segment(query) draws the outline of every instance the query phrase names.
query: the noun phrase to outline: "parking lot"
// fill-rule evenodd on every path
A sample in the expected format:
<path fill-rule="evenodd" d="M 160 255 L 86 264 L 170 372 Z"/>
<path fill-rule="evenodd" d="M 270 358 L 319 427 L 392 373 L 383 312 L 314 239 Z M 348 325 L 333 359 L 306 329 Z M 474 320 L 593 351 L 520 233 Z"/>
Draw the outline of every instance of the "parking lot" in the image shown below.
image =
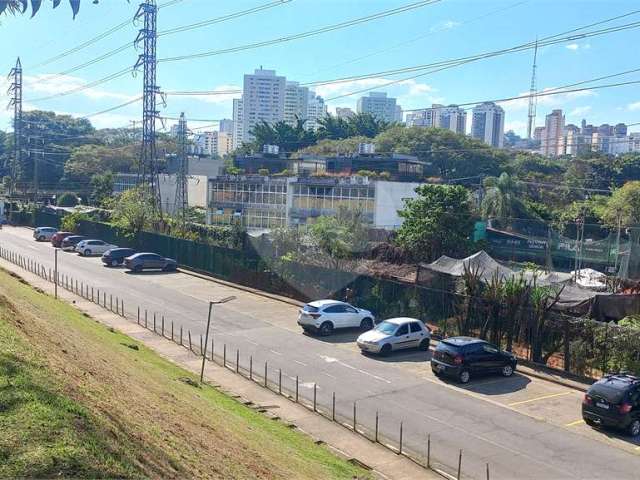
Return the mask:
<path fill-rule="evenodd" d="M 393 353 L 389 358 L 363 356 L 354 342 L 359 333 L 354 331 L 339 332 L 329 337 L 313 337 L 303 334 L 296 322 L 298 307 L 184 273 L 148 272 L 130 275 L 121 268 L 104 268 L 98 257 L 84 258 L 72 253 L 59 253 L 60 269 L 99 287 L 120 291 L 128 303 L 149 305 L 173 318 L 181 318 L 196 331 L 206 314 L 206 301 L 234 294 L 239 300 L 220 307 L 214 320 L 216 334 L 235 348 L 268 358 L 269 364 L 305 378 L 313 378 L 323 385 L 323 396 L 328 388 L 343 393 L 346 399 L 365 402 L 377 397 L 377 405 L 385 405 L 392 410 L 396 405 L 398 418 L 411 417 L 412 412 L 439 411 L 439 419 L 478 434 L 465 446 L 465 436 L 461 434 L 451 442 L 470 452 L 477 447 L 477 459 L 470 460 L 480 465 L 488 459 L 504 462 L 497 478 L 508 478 L 529 455 L 534 455 L 530 442 L 545 441 L 549 449 L 557 441 L 556 449 L 566 453 L 550 462 L 556 470 L 544 470 L 542 459 L 537 455 L 529 461 L 539 469 L 530 478 L 550 477 L 586 456 L 591 459 L 578 469 L 575 478 L 589 478 L 586 472 L 593 471 L 593 477 L 602 478 L 588 462 L 616 461 L 626 458 L 628 472 L 636 464 L 640 469 L 640 440 L 591 429 L 582 422 L 580 409 L 583 393 L 574 389 L 518 373 L 509 378 L 495 377 L 475 378 L 466 386 L 437 378 L 431 372 L 429 361 L 431 352 L 410 351 Z M 48 244 L 34 242 L 29 229 L 5 228 L 0 234 L 0 244 L 49 265 L 53 265 L 53 248 Z M 514 448 L 520 458 L 507 461 L 503 453 Z M 504 425 L 483 417 L 489 415 L 509 420 L 509 425 Z M 423 415 L 421 419 L 429 429 L 430 417 Z M 481 449 L 478 445 L 478 438 L 488 442 Z M 620 472 L 617 478 L 635 478 Z"/>

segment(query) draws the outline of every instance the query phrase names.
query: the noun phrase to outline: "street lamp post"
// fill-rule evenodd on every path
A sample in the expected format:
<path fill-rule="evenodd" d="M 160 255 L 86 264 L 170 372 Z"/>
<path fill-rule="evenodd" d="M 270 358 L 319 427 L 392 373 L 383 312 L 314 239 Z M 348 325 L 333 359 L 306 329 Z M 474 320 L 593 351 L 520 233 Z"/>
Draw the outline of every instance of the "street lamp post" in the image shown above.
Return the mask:
<path fill-rule="evenodd" d="M 202 353 L 202 361 L 200 379 L 201 384 L 204 380 L 204 372 L 206 357 L 206 353 L 208 342 L 211 321 L 213 308 L 214 303 L 216 305 L 226 303 L 236 299 L 236 296 L 230 296 L 218 301 L 210 301 L 209 304 L 208 316 L 207 325 L 204 344 Z"/>
<path fill-rule="evenodd" d="M 54 251 L 54 283 L 55 299 L 59 298 L 58 297 L 58 250 L 57 247 Z"/>

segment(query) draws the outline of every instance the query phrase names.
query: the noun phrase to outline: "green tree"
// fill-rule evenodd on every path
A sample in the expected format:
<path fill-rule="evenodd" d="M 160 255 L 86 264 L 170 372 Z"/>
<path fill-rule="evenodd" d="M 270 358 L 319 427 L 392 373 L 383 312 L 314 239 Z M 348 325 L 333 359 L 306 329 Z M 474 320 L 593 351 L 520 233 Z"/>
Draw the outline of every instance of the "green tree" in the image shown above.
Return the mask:
<path fill-rule="evenodd" d="M 319 125 L 317 135 L 319 139 L 338 140 L 347 138 L 351 136 L 351 130 L 348 122 L 343 118 L 328 114 L 317 122 Z"/>
<path fill-rule="evenodd" d="M 115 199 L 113 203 L 111 217 L 112 223 L 118 228 L 122 229 L 129 237 L 136 238 L 141 231 L 151 229 L 158 219 L 150 197 L 149 195 L 139 188 L 134 188 L 124 192 Z"/>
<path fill-rule="evenodd" d="M 83 221 L 89 220 L 89 216 L 85 213 L 76 211 L 66 215 L 62 219 L 60 228 L 64 231 L 77 233 L 79 230 L 80 222 Z"/>
<path fill-rule="evenodd" d="M 100 206 L 113 195 L 114 181 L 114 175 L 109 171 L 101 174 L 94 174 L 91 178 L 91 187 L 92 189 L 90 197 L 91 202 L 93 205 Z"/>
<path fill-rule="evenodd" d="M 604 221 L 611 226 L 616 226 L 619 220 L 624 226 L 637 226 L 640 222 L 640 181 L 631 181 L 624 184 L 624 186 L 615 190 L 603 209 L 602 214 Z"/>
<path fill-rule="evenodd" d="M 276 122 L 275 124 L 270 124 L 264 121 L 256 124 L 250 132 L 256 138 L 253 143 L 254 149 L 260 151 L 264 145 L 275 145 L 279 146 L 281 151 L 286 152 L 293 152 L 311 145 L 315 144 L 317 140 L 315 133 L 304 128 L 305 120 L 296 117 L 294 127 L 283 121 Z"/>
<path fill-rule="evenodd" d="M 404 222 L 397 233 L 395 242 L 405 249 L 417 260 L 431 261 L 444 254 L 452 256 L 462 255 L 466 253 L 469 245 L 469 239 L 474 227 L 474 216 L 472 210 L 472 204 L 468 190 L 460 185 L 436 185 L 428 184 L 416 187 L 417 198 L 405 200 L 405 207 L 398 213 Z"/>
<path fill-rule="evenodd" d="M 57 205 L 61 207 L 73 207 L 77 206 L 79 202 L 78 198 L 76 194 L 72 192 L 65 192 L 58 197 L 57 201 Z"/>
<path fill-rule="evenodd" d="M 136 164 L 138 154 L 133 147 L 126 147 L 116 148 L 93 144 L 73 148 L 70 156 L 64 167 L 65 179 L 70 182 L 78 182 L 83 183 L 90 182 L 92 177 L 97 174 L 102 174 L 107 171 L 114 172 L 130 172 Z"/>

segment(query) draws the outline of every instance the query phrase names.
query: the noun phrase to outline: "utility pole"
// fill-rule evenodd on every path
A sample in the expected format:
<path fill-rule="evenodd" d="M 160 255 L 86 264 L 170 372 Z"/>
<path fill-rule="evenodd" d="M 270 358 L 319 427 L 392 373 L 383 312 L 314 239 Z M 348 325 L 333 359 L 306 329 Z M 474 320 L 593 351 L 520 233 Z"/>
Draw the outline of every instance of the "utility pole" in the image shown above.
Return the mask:
<path fill-rule="evenodd" d="M 14 156 L 11 165 L 11 175 L 10 194 L 14 194 L 17 181 L 18 170 L 21 166 L 22 154 L 21 148 L 22 130 L 22 69 L 20 59 L 18 57 L 15 67 L 11 69 L 8 77 L 11 82 L 7 92 L 11 97 L 7 108 L 14 107 L 14 120 L 13 124 L 14 130 Z"/>
<path fill-rule="evenodd" d="M 138 176 L 138 183 L 149 196 L 153 206 L 157 213 L 162 217 L 162 210 L 159 187 L 158 168 L 156 154 L 156 141 L 155 122 L 159 114 L 156 104 L 156 96 L 159 92 L 159 88 L 156 84 L 156 72 L 157 66 L 156 51 L 157 29 L 157 6 L 155 0 L 145 0 L 140 6 L 134 17 L 134 21 L 143 19 L 143 27 L 139 31 L 134 43 L 137 48 L 143 42 L 143 53 L 139 55 L 133 70 L 143 67 L 143 109 L 142 132 L 142 142 Z"/>
<path fill-rule="evenodd" d="M 181 112 L 178 128 L 178 147 L 179 163 L 177 177 L 175 204 L 176 213 L 180 212 L 183 225 L 186 223 L 186 218 L 185 213 L 188 206 L 188 187 L 187 180 L 188 168 L 187 145 L 187 124 L 184 113 L 185 112 Z"/>
<path fill-rule="evenodd" d="M 532 141 L 535 125 L 536 109 L 537 105 L 536 88 L 536 78 L 537 62 L 538 44 L 538 40 L 536 39 L 535 45 L 531 79 L 530 88 L 529 102 L 528 115 L 527 138 Z"/>

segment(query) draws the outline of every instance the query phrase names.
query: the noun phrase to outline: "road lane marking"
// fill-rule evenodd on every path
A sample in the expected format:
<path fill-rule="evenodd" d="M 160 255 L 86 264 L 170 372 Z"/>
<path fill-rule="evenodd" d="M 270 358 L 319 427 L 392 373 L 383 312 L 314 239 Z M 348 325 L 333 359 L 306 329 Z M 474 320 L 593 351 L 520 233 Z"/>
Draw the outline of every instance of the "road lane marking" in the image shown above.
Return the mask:
<path fill-rule="evenodd" d="M 373 378 L 386 383 L 391 384 L 391 381 L 386 379 L 370 373 L 366 371 L 359 369 L 358 368 L 358 372 L 363 373 L 361 374 L 367 375 Z"/>
<path fill-rule="evenodd" d="M 567 424 L 564 426 L 569 427 L 578 425 L 583 424 L 585 423 L 583 419 L 581 419 Z"/>
<path fill-rule="evenodd" d="M 390 384 L 392 383 L 391 381 L 373 374 L 364 370 L 354 367 L 343 362 L 336 358 L 323 355 L 319 355 L 325 362 L 330 363 L 336 363 L 347 368 L 358 371 L 360 373 L 371 377 L 377 380 Z"/>
<path fill-rule="evenodd" d="M 634 448 L 636 451 L 640 451 L 640 446 L 638 446 Z"/>
<path fill-rule="evenodd" d="M 274 350 L 270 350 L 270 352 L 277 355 L 282 356 L 283 354 L 279 352 Z"/>
<path fill-rule="evenodd" d="M 251 344 L 255 346 L 256 346 L 260 345 L 258 343 L 251 340 L 245 338 L 246 341 Z"/>
<path fill-rule="evenodd" d="M 512 407 L 518 405 L 520 405 L 546 399 L 558 397 L 568 395 L 572 393 L 573 392 L 562 392 L 560 393 L 545 395 L 526 400 L 515 402 L 508 404 L 508 406 Z"/>
<path fill-rule="evenodd" d="M 334 379 L 338 378 L 326 372 L 320 372 L 323 374 L 333 379 Z"/>
<path fill-rule="evenodd" d="M 304 367 L 307 367 L 308 365 L 304 363 L 297 360 L 292 360 L 296 363 Z"/>

